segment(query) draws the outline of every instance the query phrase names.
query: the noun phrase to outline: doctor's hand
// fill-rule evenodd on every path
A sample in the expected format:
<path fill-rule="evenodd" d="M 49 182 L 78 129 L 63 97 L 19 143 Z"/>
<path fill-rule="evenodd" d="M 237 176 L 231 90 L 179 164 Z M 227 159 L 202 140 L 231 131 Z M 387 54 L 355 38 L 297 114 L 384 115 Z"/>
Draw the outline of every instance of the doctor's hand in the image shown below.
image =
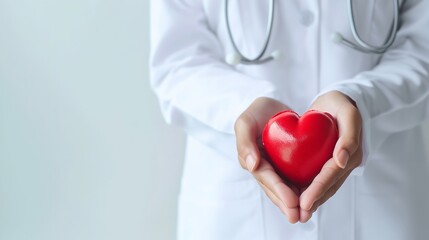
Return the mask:
<path fill-rule="evenodd" d="M 261 133 L 265 125 L 272 116 L 281 111 L 289 109 L 287 106 L 273 99 L 262 97 L 257 99 L 240 115 L 235 124 L 235 131 L 237 144 L 238 156 L 241 166 L 249 171 L 255 178 L 266 194 L 281 210 L 288 218 L 291 223 L 295 223 L 300 220 L 299 211 L 299 205 L 298 190 L 289 187 L 275 171 L 264 155 L 262 149 Z"/>
<path fill-rule="evenodd" d="M 337 121 L 339 132 L 339 138 L 334 149 L 333 158 L 329 159 L 323 167 L 321 171 L 315 178 L 308 188 L 303 191 L 300 197 L 300 222 L 307 222 L 316 210 L 331 197 L 335 194 L 353 170 L 361 164 L 362 160 L 362 144 L 361 140 L 362 122 L 361 115 L 354 102 L 347 96 L 337 91 L 331 91 L 317 98 L 310 109 L 317 110 L 330 113 Z"/>

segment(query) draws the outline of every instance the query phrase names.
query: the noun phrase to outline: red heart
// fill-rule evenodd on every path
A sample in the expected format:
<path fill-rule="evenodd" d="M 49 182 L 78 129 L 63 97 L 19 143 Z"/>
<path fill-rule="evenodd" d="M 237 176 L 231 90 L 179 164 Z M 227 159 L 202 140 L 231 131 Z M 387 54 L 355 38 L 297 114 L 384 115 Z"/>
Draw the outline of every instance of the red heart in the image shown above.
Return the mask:
<path fill-rule="evenodd" d="M 325 113 L 313 110 L 305 113 L 301 117 L 295 112 L 288 110 L 277 114 L 270 119 L 263 130 L 262 137 L 263 145 L 268 156 L 273 166 L 279 174 L 284 180 L 289 182 L 300 188 L 308 186 L 314 178 L 321 170 L 324 164 L 332 157 L 334 148 L 339 136 L 337 125 L 335 120 L 329 113 Z"/>

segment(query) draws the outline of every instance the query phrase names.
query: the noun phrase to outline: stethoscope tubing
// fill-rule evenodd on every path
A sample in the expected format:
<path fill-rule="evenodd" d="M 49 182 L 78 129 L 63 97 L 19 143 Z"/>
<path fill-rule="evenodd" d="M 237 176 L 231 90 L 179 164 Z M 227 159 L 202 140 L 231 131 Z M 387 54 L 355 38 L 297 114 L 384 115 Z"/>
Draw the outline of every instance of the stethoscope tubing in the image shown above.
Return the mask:
<path fill-rule="evenodd" d="M 334 41 L 361 52 L 371 54 L 383 54 L 392 46 L 396 39 L 399 22 L 399 0 L 393 0 L 393 6 L 394 14 L 393 23 L 384 44 L 380 46 L 375 46 L 368 43 L 362 39 L 357 30 L 354 11 L 353 0 L 348 0 L 348 13 L 351 30 L 355 43 L 345 38 L 339 33 L 334 33 L 333 36 Z M 265 41 L 263 47 L 259 53 L 255 58 L 248 58 L 239 49 L 233 37 L 232 31 L 229 18 L 229 0 L 225 0 L 225 17 L 228 34 L 234 49 L 239 58 L 238 63 L 247 65 L 258 64 L 263 64 L 268 62 L 274 60 L 273 56 L 263 58 L 268 48 L 269 43 L 271 39 L 275 14 L 275 0 L 270 0 L 270 7 Z"/>
<path fill-rule="evenodd" d="M 235 51 L 240 57 L 242 59 L 240 59 L 242 64 L 256 64 L 254 63 L 262 64 L 270 61 L 274 59 L 273 58 L 272 56 L 265 58 L 267 59 L 262 59 L 268 48 L 268 47 L 272 34 L 274 19 L 275 13 L 274 15 L 275 7 L 275 0 L 271 0 L 270 3 L 270 8 L 268 20 L 268 26 L 267 28 L 265 41 L 263 47 L 259 53 L 255 58 L 249 58 L 245 56 L 244 55 L 240 50 L 237 45 L 234 39 L 229 19 L 229 0 L 225 0 L 225 14 L 226 24 L 230 40 L 231 40 L 233 47 Z"/>
<path fill-rule="evenodd" d="M 353 0 L 348 0 L 349 18 L 350 23 L 353 36 L 358 45 L 355 44 L 349 40 L 343 38 L 344 44 L 352 48 L 362 52 L 369 53 L 382 54 L 386 52 L 390 48 L 394 42 L 396 38 L 399 21 L 399 5 L 398 0 L 393 0 L 393 10 L 394 14 L 393 23 L 391 27 L 389 32 L 388 37 L 385 42 L 382 46 L 375 46 L 368 43 L 363 40 L 360 36 L 357 30 L 354 11 Z"/>

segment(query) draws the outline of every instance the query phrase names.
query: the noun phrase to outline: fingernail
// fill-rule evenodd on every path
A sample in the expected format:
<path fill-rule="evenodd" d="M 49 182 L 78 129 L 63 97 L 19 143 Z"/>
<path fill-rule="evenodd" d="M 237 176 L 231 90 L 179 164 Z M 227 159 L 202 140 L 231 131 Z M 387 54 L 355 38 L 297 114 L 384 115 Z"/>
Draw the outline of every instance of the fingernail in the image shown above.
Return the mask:
<path fill-rule="evenodd" d="M 301 224 L 302 223 L 307 223 L 312 217 L 313 213 L 306 213 L 309 215 L 305 217 L 306 218 L 300 219 Z"/>
<path fill-rule="evenodd" d="M 345 168 L 347 164 L 349 159 L 349 155 L 347 151 L 345 150 L 341 150 L 339 154 L 338 155 L 338 162 L 339 168 L 340 166 L 343 170 Z"/>
<path fill-rule="evenodd" d="M 255 161 L 254 157 L 250 154 L 249 154 L 246 159 L 246 164 L 248 171 L 253 171 L 255 165 Z"/>

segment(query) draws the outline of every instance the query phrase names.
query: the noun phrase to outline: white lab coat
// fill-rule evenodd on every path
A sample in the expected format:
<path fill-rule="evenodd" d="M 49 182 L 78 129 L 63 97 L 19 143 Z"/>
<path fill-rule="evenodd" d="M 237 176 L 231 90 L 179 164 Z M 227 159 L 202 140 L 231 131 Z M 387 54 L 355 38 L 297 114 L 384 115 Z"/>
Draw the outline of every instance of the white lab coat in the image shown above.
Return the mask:
<path fill-rule="evenodd" d="M 429 169 L 421 134 L 421 123 L 429 114 L 429 0 L 407 0 L 400 13 L 400 29 L 394 45 L 385 55 L 365 54 L 332 42 L 330 37 L 333 32 L 341 32 L 347 39 L 352 39 L 348 18 L 346 0 L 329 1 L 291 0 L 277 1 L 276 14 L 272 38 L 268 52 L 279 50 L 282 54 L 281 59 L 263 65 L 239 66 L 233 67 L 226 64 L 224 58 L 233 49 L 227 33 L 224 15 L 224 0 L 153 0 L 152 5 L 152 25 L 151 84 L 159 98 L 162 111 L 167 122 L 183 128 L 188 135 L 186 157 L 179 200 L 178 239 L 197 240 L 247 239 L 258 240 L 292 240 L 315 239 L 326 240 L 371 239 L 408 240 L 429 239 L 429 191 L 427 186 Z M 271 97 L 281 101 L 300 113 L 305 111 L 317 95 L 330 90 L 339 90 L 355 100 L 362 115 L 364 132 L 364 162 L 347 180 L 334 197 L 322 206 L 308 223 L 292 225 L 269 200 L 249 173 L 241 169 L 237 159 L 233 125 L 238 116 L 259 96 Z M 231 1 L 230 19 L 236 41 L 243 51 L 251 57 L 259 51 L 265 38 L 269 1 L 253 0 Z M 355 0 L 357 28 L 364 38 L 375 44 L 383 43 L 393 18 L 390 1 Z"/>

